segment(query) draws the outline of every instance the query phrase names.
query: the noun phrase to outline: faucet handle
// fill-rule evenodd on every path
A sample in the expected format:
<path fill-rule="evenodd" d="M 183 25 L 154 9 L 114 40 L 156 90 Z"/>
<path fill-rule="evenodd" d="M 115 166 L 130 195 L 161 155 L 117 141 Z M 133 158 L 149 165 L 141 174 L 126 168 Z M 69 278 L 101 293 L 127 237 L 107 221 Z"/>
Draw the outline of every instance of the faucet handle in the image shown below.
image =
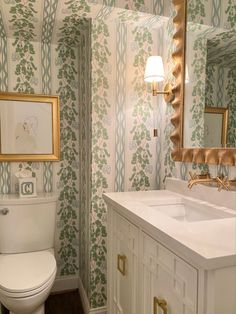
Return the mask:
<path fill-rule="evenodd" d="M 193 180 L 197 179 L 197 174 L 192 172 L 193 171 L 189 171 L 190 179 L 188 180 Z"/>
<path fill-rule="evenodd" d="M 226 190 L 230 190 L 230 182 L 227 176 L 223 177 L 224 178 L 220 177 L 218 177 L 217 175 L 216 180 L 218 184 L 218 191 L 222 191 L 220 190 L 224 187 Z"/>

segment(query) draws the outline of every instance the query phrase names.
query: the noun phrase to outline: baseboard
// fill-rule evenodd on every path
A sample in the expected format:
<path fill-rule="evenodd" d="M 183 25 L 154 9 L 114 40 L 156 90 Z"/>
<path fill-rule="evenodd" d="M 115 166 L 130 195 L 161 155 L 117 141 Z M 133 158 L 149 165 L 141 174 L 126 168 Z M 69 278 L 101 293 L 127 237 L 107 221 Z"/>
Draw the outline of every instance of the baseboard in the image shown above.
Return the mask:
<path fill-rule="evenodd" d="M 69 290 L 78 289 L 78 275 L 72 275 L 74 276 L 70 276 L 58 277 L 56 278 L 51 292 L 54 293 L 59 292 L 63 292 Z"/>
<path fill-rule="evenodd" d="M 107 314 L 107 309 L 106 307 L 102 307 L 93 309 L 90 309 L 90 305 L 89 302 L 88 297 L 85 290 L 83 286 L 83 284 L 80 278 L 78 278 L 78 287 L 82 303 L 84 311 L 85 314 Z"/>
<path fill-rule="evenodd" d="M 81 281 L 80 277 L 76 280 L 78 280 L 78 287 L 82 303 L 84 311 L 85 314 L 89 314 L 90 308 L 88 297 L 83 285 L 82 281 Z"/>

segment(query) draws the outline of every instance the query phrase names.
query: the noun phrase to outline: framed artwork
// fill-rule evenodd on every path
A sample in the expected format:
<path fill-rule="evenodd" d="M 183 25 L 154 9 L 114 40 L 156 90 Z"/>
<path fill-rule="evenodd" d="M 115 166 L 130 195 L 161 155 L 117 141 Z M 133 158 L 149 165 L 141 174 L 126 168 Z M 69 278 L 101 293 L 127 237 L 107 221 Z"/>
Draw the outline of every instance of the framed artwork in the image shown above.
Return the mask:
<path fill-rule="evenodd" d="M 7 93 L 0 93 L 0 161 L 26 161 L 59 160 L 60 127 L 59 116 L 59 100 L 58 96 L 52 96 L 29 94 Z"/>

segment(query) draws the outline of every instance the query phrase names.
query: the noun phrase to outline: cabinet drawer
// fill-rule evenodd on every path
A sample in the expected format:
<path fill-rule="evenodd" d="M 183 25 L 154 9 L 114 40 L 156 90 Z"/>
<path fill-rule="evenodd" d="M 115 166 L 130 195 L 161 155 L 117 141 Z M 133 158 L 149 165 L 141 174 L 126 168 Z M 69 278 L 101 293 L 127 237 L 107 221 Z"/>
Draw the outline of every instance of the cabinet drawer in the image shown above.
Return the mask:
<path fill-rule="evenodd" d="M 109 262 L 111 266 L 110 272 L 111 274 L 109 280 L 112 280 L 112 286 L 108 282 L 110 300 L 108 300 L 108 314 L 137 314 L 137 302 L 138 280 L 137 276 L 138 270 L 138 241 L 139 229 L 127 220 L 114 211 L 112 213 L 112 229 L 110 229 L 111 243 L 110 244 L 111 246 L 109 256 Z"/>
<path fill-rule="evenodd" d="M 197 270 L 193 267 L 177 256 L 165 247 L 145 233 L 142 233 L 140 246 L 141 272 L 141 287 L 143 291 L 141 294 L 141 313 L 162 313 L 163 309 L 158 311 L 160 304 L 158 306 L 158 300 L 165 300 L 168 312 L 168 313 L 175 314 L 197 314 Z"/>

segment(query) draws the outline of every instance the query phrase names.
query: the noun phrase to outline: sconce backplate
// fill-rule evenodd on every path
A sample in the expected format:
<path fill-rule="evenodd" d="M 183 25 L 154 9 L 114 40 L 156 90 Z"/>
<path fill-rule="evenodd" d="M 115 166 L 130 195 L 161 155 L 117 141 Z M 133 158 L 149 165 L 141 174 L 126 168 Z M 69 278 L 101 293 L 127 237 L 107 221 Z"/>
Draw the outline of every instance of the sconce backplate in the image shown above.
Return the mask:
<path fill-rule="evenodd" d="M 172 101 L 173 101 L 174 97 L 174 95 L 172 91 L 173 87 L 172 84 L 168 83 L 167 83 L 164 88 L 164 93 L 165 91 L 164 98 L 167 103 L 168 103 Z"/>

